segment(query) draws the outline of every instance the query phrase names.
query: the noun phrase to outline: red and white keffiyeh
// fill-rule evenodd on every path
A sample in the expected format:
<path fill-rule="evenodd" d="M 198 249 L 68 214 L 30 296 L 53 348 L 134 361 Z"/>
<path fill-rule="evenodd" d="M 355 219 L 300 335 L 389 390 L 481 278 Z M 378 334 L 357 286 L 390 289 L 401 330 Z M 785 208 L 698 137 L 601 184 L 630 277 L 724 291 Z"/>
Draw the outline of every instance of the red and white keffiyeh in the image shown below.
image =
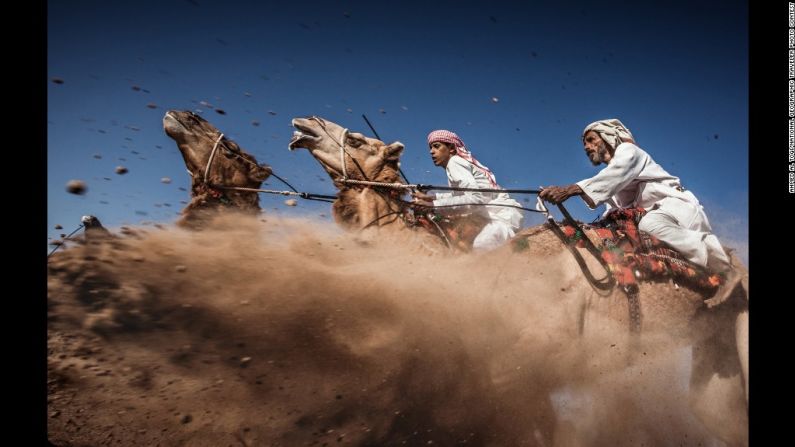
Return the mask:
<path fill-rule="evenodd" d="M 462 140 L 453 132 L 446 130 L 436 130 L 428 133 L 428 143 L 429 145 L 434 142 L 442 142 L 454 145 L 456 150 L 456 154 L 471 163 L 486 174 L 486 175 L 493 188 L 499 188 L 494 175 L 487 167 L 478 162 L 467 148 Z"/>

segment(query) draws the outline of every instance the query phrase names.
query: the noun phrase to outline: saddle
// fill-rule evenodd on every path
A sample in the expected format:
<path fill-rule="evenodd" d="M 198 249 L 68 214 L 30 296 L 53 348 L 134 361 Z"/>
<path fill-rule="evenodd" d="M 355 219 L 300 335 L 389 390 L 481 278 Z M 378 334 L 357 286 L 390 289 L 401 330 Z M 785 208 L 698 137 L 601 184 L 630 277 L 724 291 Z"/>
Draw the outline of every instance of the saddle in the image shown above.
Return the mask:
<path fill-rule="evenodd" d="M 622 208 L 613 210 L 596 223 L 580 225 L 585 235 L 570 224 L 559 225 L 569 244 L 584 247 L 584 238 L 588 237 L 597 248 L 616 282 L 623 288 L 637 288 L 637 281 L 658 281 L 671 279 L 705 294 L 710 294 L 718 288 L 723 280 L 721 275 L 710 272 L 706 269 L 685 259 L 681 254 L 654 236 L 638 230 L 638 223 L 647 212 L 642 208 Z"/>
<path fill-rule="evenodd" d="M 471 251 L 474 240 L 477 236 L 490 221 L 490 219 L 482 214 L 478 213 L 446 214 L 447 215 L 431 214 L 429 213 L 415 216 L 416 224 L 441 239 L 452 248 L 465 252 Z"/>

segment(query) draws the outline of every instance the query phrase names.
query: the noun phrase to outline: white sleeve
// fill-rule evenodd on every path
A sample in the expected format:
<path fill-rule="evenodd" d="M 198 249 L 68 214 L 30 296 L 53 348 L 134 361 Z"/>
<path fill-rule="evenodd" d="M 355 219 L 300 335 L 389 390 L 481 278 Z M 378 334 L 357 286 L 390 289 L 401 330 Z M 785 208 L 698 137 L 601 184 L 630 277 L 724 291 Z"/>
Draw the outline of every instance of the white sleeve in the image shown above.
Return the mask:
<path fill-rule="evenodd" d="M 449 180 L 456 182 L 458 187 L 465 188 L 478 188 L 478 185 L 466 161 L 458 157 L 451 158 L 446 168 Z M 466 204 L 482 204 L 488 202 L 488 198 L 481 192 L 465 192 L 460 195 L 455 195 L 443 196 L 437 195 L 437 197 L 433 202 L 433 206 L 463 205 Z"/>
<path fill-rule="evenodd" d="M 601 216 L 601 217 L 605 217 L 609 212 L 616 208 L 618 208 L 615 204 L 612 198 L 604 202 L 605 206 L 605 209 Z M 595 209 L 597 207 L 595 207 L 591 209 Z"/>
<path fill-rule="evenodd" d="M 632 143 L 622 143 L 617 149 L 609 164 L 593 177 L 582 180 L 576 183 L 593 201 L 597 206 L 605 202 L 628 185 L 638 177 L 646 164 L 648 156 Z"/>
<path fill-rule="evenodd" d="M 434 200 L 437 199 L 447 198 L 452 196 L 453 193 L 451 192 L 442 192 L 438 193 L 434 193 Z"/>

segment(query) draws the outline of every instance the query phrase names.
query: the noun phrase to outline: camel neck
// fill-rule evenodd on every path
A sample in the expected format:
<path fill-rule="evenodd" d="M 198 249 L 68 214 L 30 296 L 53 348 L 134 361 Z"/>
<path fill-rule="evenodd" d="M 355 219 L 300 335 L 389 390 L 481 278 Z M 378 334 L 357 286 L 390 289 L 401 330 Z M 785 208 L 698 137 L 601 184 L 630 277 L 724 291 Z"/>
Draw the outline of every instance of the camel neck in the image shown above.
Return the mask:
<path fill-rule="evenodd" d="M 338 221 L 346 222 L 348 226 L 359 229 L 369 226 L 384 227 L 398 225 L 406 226 L 404 222 L 400 217 L 401 205 L 399 201 L 399 196 L 393 197 L 389 191 L 379 191 L 372 188 L 347 188 L 340 191 L 338 198 L 334 205 L 335 215 Z"/>

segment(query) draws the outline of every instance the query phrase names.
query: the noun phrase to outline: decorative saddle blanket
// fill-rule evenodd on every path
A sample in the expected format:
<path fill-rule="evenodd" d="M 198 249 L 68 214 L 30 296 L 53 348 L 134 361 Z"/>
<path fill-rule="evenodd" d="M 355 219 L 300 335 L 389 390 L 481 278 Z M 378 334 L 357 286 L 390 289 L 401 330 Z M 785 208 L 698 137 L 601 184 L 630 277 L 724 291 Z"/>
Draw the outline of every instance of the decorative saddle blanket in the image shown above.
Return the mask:
<path fill-rule="evenodd" d="M 668 277 L 672 278 L 676 281 L 707 293 L 714 291 L 723 282 L 723 277 L 685 259 L 682 255 L 654 236 L 638 230 L 637 225 L 646 212 L 643 208 L 624 208 L 613 210 L 602 219 L 590 225 L 581 225 L 585 235 L 570 225 L 559 224 L 568 242 L 584 248 L 584 237 L 588 237 L 599 250 L 602 258 L 607 264 L 617 283 L 622 286 L 634 286 L 638 280 L 657 280 Z"/>

